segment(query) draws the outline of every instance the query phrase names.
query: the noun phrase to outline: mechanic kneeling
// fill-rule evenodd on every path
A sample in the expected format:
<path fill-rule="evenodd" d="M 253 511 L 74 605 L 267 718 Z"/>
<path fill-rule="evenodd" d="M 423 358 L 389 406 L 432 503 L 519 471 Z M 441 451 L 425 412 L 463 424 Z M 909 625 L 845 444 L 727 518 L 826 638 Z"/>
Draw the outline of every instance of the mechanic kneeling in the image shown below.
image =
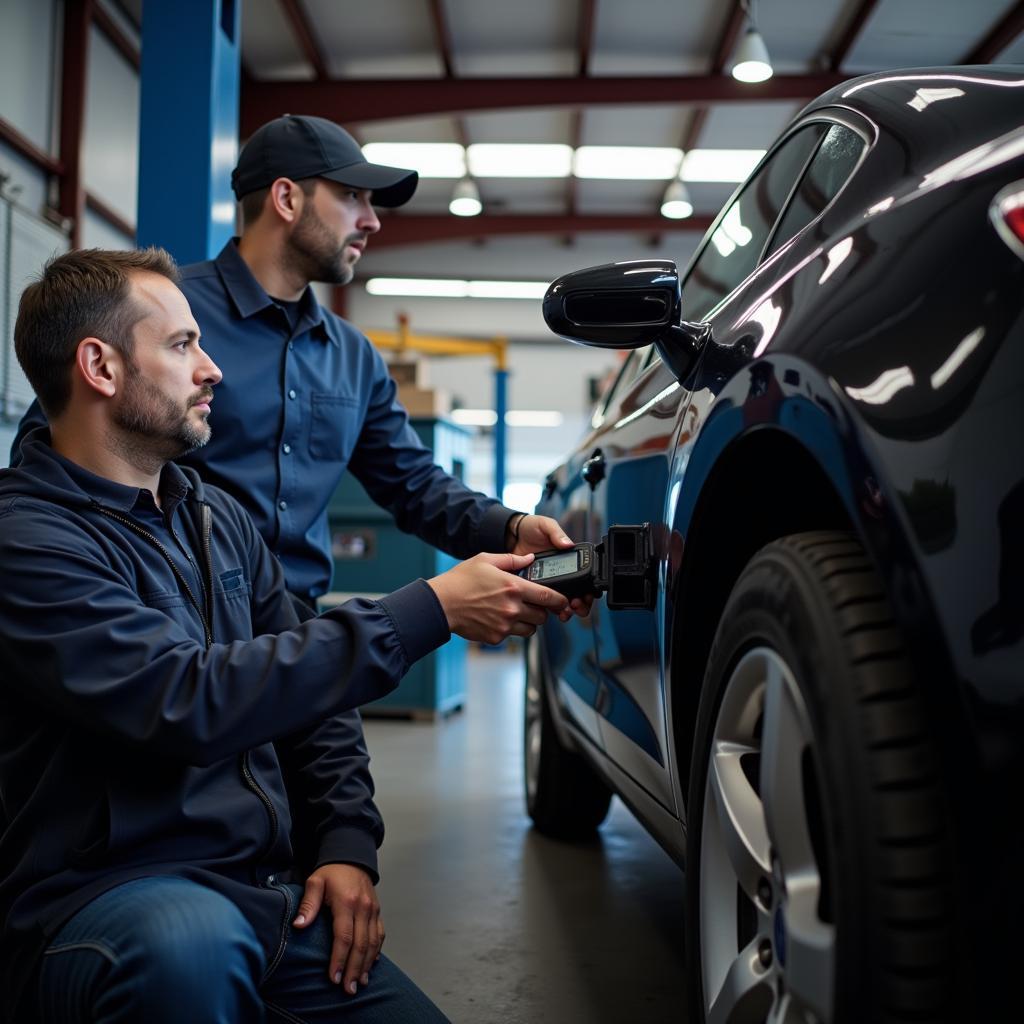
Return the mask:
<path fill-rule="evenodd" d="M 300 624 L 278 565 L 240 504 L 169 461 L 207 441 L 207 418 L 220 372 L 203 351 L 172 260 L 159 249 L 126 254 L 93 250 L 59 256 L 23 294 L 15 331 L 16 353 L 52 425 L 28 436 L 19 468 L 0 472 L 0 648 L 5 684 L 0 694 L 0 795 L 6 826 L 0 839 L 2 936 L 0 947 L 0 1003 L 10 1020 L 134 1022 L 337 1021 L 441 1021 L 446 1018 L 398 968 L 380 954 L 383 930 L 346 929 L 342 908 L 332 904 L 333 829 L 344 829 L 346 809 L 334 797 L 330 748 L 316 740 L 319 722 L 392 691 L 411 663 L 447 641 L 452 631 L 476 640 L 530 631 L 550 614 L 571 615 L 563 595 L 515 575 L 533 556 L 480 554 L 430 581 L 419 580 L 378 601 L 355 600 Z M 318 855 L 307 878 L 294 866 L 289 831 L 296 800 L 311 811 Z"/>

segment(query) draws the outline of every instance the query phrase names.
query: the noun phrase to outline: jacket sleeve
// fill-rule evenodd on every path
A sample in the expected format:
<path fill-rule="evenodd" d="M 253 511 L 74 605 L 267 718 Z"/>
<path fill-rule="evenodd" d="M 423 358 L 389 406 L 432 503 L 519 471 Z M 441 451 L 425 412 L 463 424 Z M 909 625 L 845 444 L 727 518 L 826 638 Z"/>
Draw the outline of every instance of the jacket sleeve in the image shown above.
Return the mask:
<path fill-rule="evenodd" d="M 292 842 L 297 867 L 305 876 L 324 863 L 352 863 L 364 868 L 375 881 L 379 881 L 377 851 L 384 838 L 383 820 L 373 800 L 374 787 L 369 768 L 369 758 L 358 710 L 352 710 L 335 715 L 314 728 L 285 738 L 275 743 L 285 778 L 293 821 Z"/>
<path fill-rule="evenodd" d="M 373 800 L 374 788 L 360 715 L 356 708 L 335 715 L 313 728 L 283 738 L 275 743 L 287 789 L 292 818 L 292 845 L 297 869 L 304 877 L 322 864 L 341 862 L 355 864 L 366 870 L 375 882 L 379 881 L 377 850 L 385 837 L 383 819 Z M 314 615 L 307 607 L 296 605 L 299 618 L 306 619 Z"/>
<path fill-rule="evenodd" d="M 368 410 L 349 468 L 376 503 L 391 513 L 400 529 L 416 536 L 458 558 L 466 558 L 482 551 L 501 552 L 505 550 L 504 528 L 514 512 L 497 501 L 469 488 L 435 464 L 432 452 L 423 445 L 409 423 L 408 415 L 396 398 L 396 387 L 379 353 L 373 349 L 373 369 Z"/>
<path fill-rule="evenodd" d="M 27 434 L 38 427 L 47 425 L 48 421 L 37 400 L 34 399 L 19 423 L 15 437 L 12 444 L 9 456 L 9 466 L 16 466 L 20 464 L 22 458 L 21 451 L 21 445 Z"/>
<path fill-rule="evenodd" d="M 196 765 L 205 765 L 311 726 L 330 716 L 389 693 L 414 661 L 450 639 L 444 614 L 430 587 L 420 579 L 379 601 L 357 599 L 295 626 L 280 570 L 251 525 L 253 639 L 216 643 L 205 649 L 185 625 L 139 598 L 122 554 L 104 547 L 70 515 L 38 508 L 16 513 L 17 498 L 0 517 L 0 568 L 5 584 L 0 590 L 0 655 L 3 659 L 5 684 L 69 721 Z M 288 621 L 293 627 L 273 632 Z"/>

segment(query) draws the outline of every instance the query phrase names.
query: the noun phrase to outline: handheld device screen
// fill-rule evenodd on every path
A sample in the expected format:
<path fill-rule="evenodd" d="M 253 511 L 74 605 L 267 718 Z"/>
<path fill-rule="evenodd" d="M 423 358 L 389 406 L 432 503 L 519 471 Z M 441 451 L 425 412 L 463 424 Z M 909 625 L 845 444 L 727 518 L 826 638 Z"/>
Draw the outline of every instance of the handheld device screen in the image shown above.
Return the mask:
<path fill-rule="evenodd" d="M 537 575 L 531 577 L 538 581 L 548 580 L 558 576 L 576 572 L 578 565 L 577 551 L 573 550 L 562 554 L 540 558 Z"/>

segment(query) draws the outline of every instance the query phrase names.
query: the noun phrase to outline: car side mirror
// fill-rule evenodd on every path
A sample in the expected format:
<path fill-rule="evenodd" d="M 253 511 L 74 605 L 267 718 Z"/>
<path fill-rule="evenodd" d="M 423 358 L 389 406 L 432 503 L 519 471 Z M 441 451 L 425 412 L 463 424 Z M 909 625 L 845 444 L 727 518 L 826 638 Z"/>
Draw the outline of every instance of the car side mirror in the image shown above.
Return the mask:
<path fill-rule="evenodd" d="M 631 349 L 656 343 L 665 361 L 678 379 L 683 380 L 692 371 L 697 355 L 710 333 L 709 325 L 683 323 L 680 318 L 681 293 L 677 266 L 672 260 L 653 259 L 609 264 L 577 271 L 559 278 L 547 289 L 542 306 L 543 317 L 553 332 L 573 343 L 602 348 Z"/>

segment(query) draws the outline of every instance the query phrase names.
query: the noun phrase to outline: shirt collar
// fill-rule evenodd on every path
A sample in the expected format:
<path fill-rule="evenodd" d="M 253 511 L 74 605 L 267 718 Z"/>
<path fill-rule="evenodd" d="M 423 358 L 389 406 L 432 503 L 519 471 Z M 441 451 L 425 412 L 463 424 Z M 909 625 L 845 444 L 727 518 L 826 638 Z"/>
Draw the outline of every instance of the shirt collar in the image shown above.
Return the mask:
<path fill-rule="evenodd" d="M 125 485 L 95 474 L 60 454 L 50 446 L 49 431 L 40 429 L 29 436 L 34 441 L 41 441 L 46 454 L 58 464 L 65 474 L 80 490 L 100 504 L 120 511 L 131 512 L 140 507 L 147 510 L 156 508 L 151 492 L 145 489 Z M 175 463 L 166 463 L 161 473 L 159 487 L 165 512 L 171 512 L 192 490 L 192 486 L 180 468 Z"/>
<path fill-rule="evenodd" d="M 238 237 L 231 239 L 224 247 L 214 261 L 228 295 L 242 318 L 246 319 L 274 305 L 274 301 L 254 276 L 238 250 Z M 324 340 L 328 340 L 337 345 L 337 341 L 328 329 L 325 315 L 312 288 L 308 284 L 302 296 L 302 313 L 295 333 L 310 329 Z"/>

